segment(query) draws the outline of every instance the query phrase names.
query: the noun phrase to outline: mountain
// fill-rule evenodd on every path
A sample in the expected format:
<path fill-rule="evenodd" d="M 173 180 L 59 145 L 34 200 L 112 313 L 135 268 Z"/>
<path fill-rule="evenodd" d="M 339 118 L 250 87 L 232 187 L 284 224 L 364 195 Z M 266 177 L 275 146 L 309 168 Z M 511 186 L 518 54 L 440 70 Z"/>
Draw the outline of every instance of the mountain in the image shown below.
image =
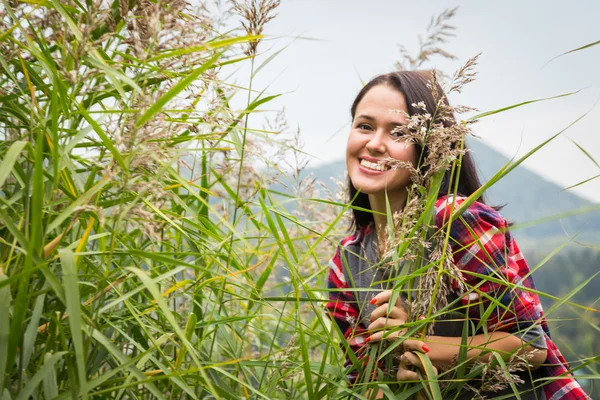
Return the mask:
<path fill-rule="evenodd" d="M 486 202 L 492 205 L 505 205 L 500 213 L 516 226 L 514 234 L 519 238 L 519 243 L 527 242 L 527 247 L 534 247 L 542 238 L 545 245 L 554 246 L 568 239 L 567 234 L 572 236 L 580 232 L 576 239 L 588 243 L 598 243 L 600 236 L 600 211 L 596 211 L 557 219 L 555 217 L 566 212 L 595 205 L 593 203 L 569 191 L 562 191 L 561 187 L 545 179 L 521 165 L 490 188 L 485 194 Z M 509 162 L 508 158 L 489 147 L 479 140 L 468 140 L 467 144 L 471 149 L 483 183 L 490 178 L 502 167 Z M 330 178 L 343 179 L 345 171 L 345 161 L 341 160 L 312 168 L 308 168 L 303 171 L 301 178 L 310 174 L 327 185 L 332 191 L 336 189 Z M 532 226 L 520 228 L 519 226 L 530 222 Z M 552 217 L 550 221 L 544 220 Z"/>
<path fill-rule="evenodd" d="M 540 221 L 545 218 L 558 216 L 566 212 L 595 205 L 570 191 L 562 191 L 561 187 L 554 183 L 549 181 L 523 166 L 519 166 L 487 191 L 487 201 L 491 204 L 507 204 L 501 211 L 508 219 L 518 224 L 539 221 L 533 226 L 523 230 L 524 235 L 538 237 L 565 236 L 565 232 L 572 235 L 580 231 L 587 233 L 598 233 L 600 229 L 600 212 L 597 211 L 547 222 Z M 472 140 L 467 143 L 470 145 L 483 182 L 490 178 L 510 160 L 478 140 Z"/>

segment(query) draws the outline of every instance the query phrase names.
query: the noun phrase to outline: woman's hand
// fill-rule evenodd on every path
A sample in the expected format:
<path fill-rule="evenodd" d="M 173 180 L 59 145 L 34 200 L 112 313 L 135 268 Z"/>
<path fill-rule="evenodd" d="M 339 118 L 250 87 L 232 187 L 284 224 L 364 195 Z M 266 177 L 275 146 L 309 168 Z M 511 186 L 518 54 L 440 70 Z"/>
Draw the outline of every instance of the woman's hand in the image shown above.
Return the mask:
<path fill-rule="evenodd" d="M 375 331 L 367 340 L 367 342 L 377 342 L 383 339 L 394 340 L 405 336 L 407 329 L 399 328 L 406 323 L 408 316 L 402 300 L 399 295 L 394 305 L 390 309 L 389 304 L 392 294 L 391 289 L 380 293 L 372 299 L 371 303 L 377 306 L 370 316 L 371 323 L 368 328 L 369 331 Z M 401 352 L 399 368 L 397 375 L 398 381 L 418 380 L 418 375 L 411 367 L 417 367 L 422 371 L 422 377 L 426 375 L 425 369 L 420 359 L 415 352 L 428 353 L 429 347 L 423 342 L 418 340 L 406 339 L 399 347 L 399 351 Z M 437 370 L 434 366 L 434 371 L 437 376 Z"/>
<path fill-rule="evenodd" d="M 367 327 L 369 331 L 376 331 L 366 341 L 373 342 L 381 341 L 384 337 L 388 340 L 394 340 L 405 335 L 406 329 L 397 329 L 407 322 L 408 315 L 402 300 L 400 296 L 398 296 L 394 305 L 390 309 L 389 302 L 392 295 L 392 290 L 386 290 L 373 297 L 371 304 L 375 305 L 376 309 L 372 313 L 370 317 L 371 324 Z M 387 331 L 394 330 L 391 332 Z"/>
<path fill-rule="evenodd" d="M 407 322 L 408 316 L 403 300 L 398 296 L 394 305 L 390 309 L 389 302 L 392 296 L 392 290 L 386 290 L 373 297 L 370 303 L 376 306 L 370 317 L 371 324 L 368 327 L 368 331 L 375 332 L 367 338 L 367 342 L 377 342 L 383 339 L 394 341 L 405 336 L 407 329 L 400 328 Z M 403 342 L 404 351 L 414 351 L 429 352 L 428 346 L 422 341 L 408 339 Z"/>
<path fill-rule="evenodd" d="M 422 378 L 427 376 L 425 368 L 419 356 L 413 351 L 405 351 L 400 357 L 400 361 L 399 368 L 398 372 L 396 376 L 399 381 L 409 381 L 418 380 L 419 378 L 417 372 L 411 367 L 417 367 L 421 372 Z M 438 372 L 437 368 L 433 365 L 433 371 L 437 377 Z"/>
<path fill-rule="evenodd" d="M 423 378 L 427 380 L 427 375 L 425 368 L 420 359 L 414 351 L 405 351 L 400 357 L 400 362 L 398 371 L 396 377 L 397 381 L 418 381 L 419 379 L 417 372 L 411 367 L 415 367 L 419 369 Z M 424 387 L 423 389 L 418 392 L 417 397 L 418 400 L 424 400 L 429 398 Z M 434 365 L 433 370 L 435 375 L 438 376 L 438 370 Z"/>

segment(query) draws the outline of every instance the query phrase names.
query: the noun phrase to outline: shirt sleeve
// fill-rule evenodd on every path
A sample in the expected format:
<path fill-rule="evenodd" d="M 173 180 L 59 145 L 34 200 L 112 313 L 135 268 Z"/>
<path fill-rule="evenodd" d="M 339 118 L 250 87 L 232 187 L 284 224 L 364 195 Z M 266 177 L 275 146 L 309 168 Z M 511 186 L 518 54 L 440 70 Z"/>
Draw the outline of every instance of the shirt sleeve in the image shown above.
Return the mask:
<path fill-rule="evenodd" d="M 450 244 L 453 251 L 453 261 L 461 271 L 463 281 L 466 285 L 467 291 L 462 298 L 462 304 L 468 307 L 469 317 L 477 323 L 484 319 L 488 331 L 499 330 L 514 334 L 533 346 L 540 348 L 546 348 L 544 332 L 540 324 L 542 318 L 539 297 L 526 289 L 533 287 L 530 271 L 520 251 L 510 236 L 508 223 L 496 210 L 482 203 L 474 202 L 461 216 L 453 221 L 450 227 Z M 436 204 L 436 224 L 444 233 L 453 211 L 466 199 L 457 197 L 453 203 L 450 197 Z"/>
<path fill-rule="evenodd" d="M 343 367 L 349 367 L 353 365 L 353 361 L 348 352 L 348 348 L 363 365 L 367 347 L 365 341 L 367 337 L 365 328 L 361 323 L 357 323 L 359 314 L 354 295 L 350 290 L 343 273 L 341 259 L 341 246 L 339 246 L 329 265 L 328 287 L 329 291 L 329 300 L 326 304 L 325 309 L 326 313 L 337 325 L 347 344 L 339 343 L 347 356 Z M 355 368 L 351 369 L 347 377 L 350 383 L 354 383 L 358 379 L 360 366 L 355 365 Z"/>
<path fill-rule="evenodd" d="M 532 346 L 541 349 L 547 349 L 547 346 L 544 332 L 540 324 L 536 324 L 523 331 L 519 331 L 514 333 L 516 336 L 520 337 L 523 342 L 528 343 Z"/>

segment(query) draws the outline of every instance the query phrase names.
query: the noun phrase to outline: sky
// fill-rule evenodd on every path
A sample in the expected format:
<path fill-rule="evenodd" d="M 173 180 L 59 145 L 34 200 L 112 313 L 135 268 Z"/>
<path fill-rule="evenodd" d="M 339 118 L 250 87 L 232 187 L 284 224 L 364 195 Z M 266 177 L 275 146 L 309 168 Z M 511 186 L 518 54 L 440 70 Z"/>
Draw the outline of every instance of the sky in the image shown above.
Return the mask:
<path fill-rule="evenodd" d="M 392 71 L 400 55 L 397 45 L 402 44 L 414 55 L 418 50 L 418 35 L 424 35 L 430 18 L 446 9 L 459 6 L 456 16 L 449 22 L 457 28 L 455 36 L 443 48 L 458 57 L 453 62 L 435 57 L 430 65 L 450 74 L 479 52 L 478 79 L 467 86 L 461 94 L 450 97 L 451 103 L 471 106 L 485 112 L 525 101 L 579 91 L 575 95 L 533 104 L 482 119 L 474 128 L 474 133 L 487 144 L 510 158 L 519 157 L 566 127 L 587 112 L 586 116 L 525 162 L 526 167 L 565 188 L 600 174 L 600 168 L 572 142 L 579 144 L 600 164 L 600 106 L 600 76 L 597 72 L 600 64 L 600 45 L 550 60 L 567 51 L 600 40 L 600 1 L 507 1 L 497 2 L 465 1 L 435 1 L 421 2 L 369 0 L 282 0 L 277 17 L 268 24 L 257 65 L 279 50 L 284 49 L 257 74 L 253 87 L 268 94 L 284 93 L 267 107 L 273 111 L 284 106 L 290 126 L 299 128 L 305 151 L 312 156 L 311 167 L 343 159 L 350 120 L 349 107 L 363 83 L 379 74 Z M 582 196 L 600 203 L 600 177 L 571 190 Z"/>

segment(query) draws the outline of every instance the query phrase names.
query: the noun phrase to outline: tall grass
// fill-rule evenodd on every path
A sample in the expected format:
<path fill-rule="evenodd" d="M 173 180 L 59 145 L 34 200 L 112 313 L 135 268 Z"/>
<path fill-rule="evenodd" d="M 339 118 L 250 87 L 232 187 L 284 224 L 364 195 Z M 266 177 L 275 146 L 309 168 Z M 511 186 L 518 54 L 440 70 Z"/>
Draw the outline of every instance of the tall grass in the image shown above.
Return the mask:
<path fill-rule="evenodd" d="M 322 312 L 327 264 L 344 227 L 340 222 L 347 207 L 335 201 L 310 199 L 316 192 L 312 181 L 298 181 L 296 191 L 304 196 L 275 196 L 253 163 L 263 142 L 276 144 L 276 130 L 252 129 L 248 117 L 264 108 L 275 96 L 254 90 L 250 81 L 243 86 L 223 77 L 226 65 L 261 70 L 254 62 L 261 31 L 225 32 L 206 9 L 193 9 L 181 1 L 68 1 L 1 2 L 0 11 L 0 322 L 0 399 L 56 398 L 257 398 L 338 398 L 354 392 L 362 398 L 366 388 L 347 388 L 338 333 Z M 244 109 L 234 109 L 230 104 L 233 96 L 247 95 Z M 254 17 L 268 21 L 271 10 L 255 10 Z M 296 214 L 285 210 L 288 202 L 296 203 Z M 495 179 L 512 169 L 507 166 Z"/>

